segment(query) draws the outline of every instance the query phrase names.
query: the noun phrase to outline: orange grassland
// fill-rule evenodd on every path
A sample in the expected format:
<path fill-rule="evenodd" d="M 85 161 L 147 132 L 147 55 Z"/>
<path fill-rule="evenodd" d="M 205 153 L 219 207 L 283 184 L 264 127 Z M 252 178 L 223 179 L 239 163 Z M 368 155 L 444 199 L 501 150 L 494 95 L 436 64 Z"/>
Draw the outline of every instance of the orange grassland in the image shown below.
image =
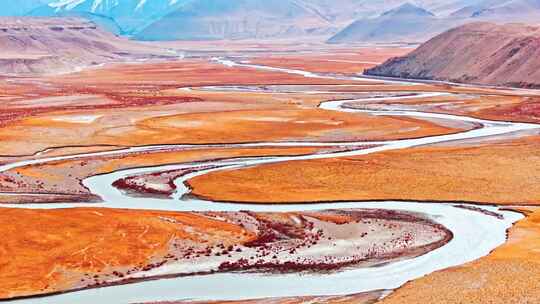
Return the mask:
<path fill-rule="evenodd" d="M 535 136 L 503 142 L 490 142 L 473 145 L 424 147 L 386 152 L 356 157 L 292 162 L 267 165 L 239 170 L 216 172 L 195 178 L 190 181 L 196 195 L 217 200 L 243 202 L 276 203 L 357 200 L 408 200 L 431 201 L 461 201 L 493 203 L 509 205 L 518 204 L 539 204 L 540 200 L 540 137 Z"/>
<path fill-rule="evenodd" d="M 125 269 L 137 265 L 144 265 L 163 258 L 169 251 L 169 246 L 174 239 L 214 243 L 236 244 L 248 241 L 252 238 L 242 227 L 206 217 L 200 214 L 106 209 L 85 209 L 49 210 L 3 209 L 0 215 L 0 222 L 6 235 L 0 247 L 0 266 L 2 270 L 0 277 L 0 298 L 48 293 L 61 291 L 79 286 L 83 287 L 99 273 Z M 40 228 L 29 230 L 29 226 Z"/>

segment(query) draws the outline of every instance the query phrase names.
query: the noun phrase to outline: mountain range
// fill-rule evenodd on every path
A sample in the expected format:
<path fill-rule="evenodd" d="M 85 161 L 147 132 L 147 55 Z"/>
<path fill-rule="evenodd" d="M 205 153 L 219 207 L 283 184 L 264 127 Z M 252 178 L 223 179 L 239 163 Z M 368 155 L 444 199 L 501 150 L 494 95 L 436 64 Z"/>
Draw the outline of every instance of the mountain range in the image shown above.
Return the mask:
<path fill-rule="evenodd" d="M 431 12 L 409 3 L 406 3 L 397 8 L 393 9 L 382 14 L 376 18 L 361 19 L 354 22 L 336 35 L 329 39 L 329 43 L 344 43 L 368 41 L 391 41 L 395 42 L 402 41 L 421 41 L 429 37 L 448 29 L 453 22 L 446 18 L 438 18 Z"/>
<path fill-rule="evenodd" d="M 225 0 L 207 0 L 203 1 L 192 1 L 184 5 L 138 32 L 135 37 L 141 40 L 198 40 L 264 38 L 287 37 L 294 37 L 306 35 L 329 35 L 337 30 L 329 19 L 310 7 L 303 5 L 298 1 Z M 177 32 L 173 29 L 182 29 Z"/>
<path fill-rule="evenodd" d="M 470 0 L 448 3 L 444 7 L 461 7 L 447 14 L 440 13 L 436 14 L 421 7 L 408 3 L 404 4 L 399 7 L 372 18 L 362 18 L 356 21 L 327 41 L 331 43 L 379 42 L 423 42 L 434 36 L 454 27 L 468 23 L 485 21 L 501 23 L 514 22 L 536 23 L 540 15 L 540 0 L 482 0 L 478 1 Z M 443 10 L 443 6 L 438 6 L 439 12 Z"/>
<path fill-rule="evenodd" d="M 491 21 L 520 19 L 526 14 L 528 19 L 535 20 L 540 14 L 540 0 L 331 0 L 144 0 L 19 0 L 7 2 L 0 7 L 0 16 L 55 16 L 82 17 L 89 19 L 115 33 L 141 40 L 190 40 L 307 37 L 319 37 L 324 40 L 332 36 L 330 42 L 339 43 L 379 41 L 406 40 L 422 41 L 433 35 L 460 24 L 471 21 L 491 20 Z"/>

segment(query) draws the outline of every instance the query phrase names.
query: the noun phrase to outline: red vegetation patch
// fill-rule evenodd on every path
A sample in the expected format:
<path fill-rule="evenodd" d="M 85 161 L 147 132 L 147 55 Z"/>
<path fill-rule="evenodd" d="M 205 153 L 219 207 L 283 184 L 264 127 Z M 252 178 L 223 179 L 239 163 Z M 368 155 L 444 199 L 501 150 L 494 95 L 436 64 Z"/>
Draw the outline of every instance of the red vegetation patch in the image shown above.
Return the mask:
<path fill-rule="evenodd" d="M 532 122 L 540 122 L 540 100 L 537 98 L 530 98 L 529 100 L 513 105 L 509 107 L 498 107 L 488 111 L 496 115 L 500 115 L 504 117 L 508 117 L 510 119 L 528 120 Z"/>
<path fill-rule="evenodd" d="M 176 190 L 175 180 L 185 175 L 199 171 L 213 168 L 210 166 L 203 167 L 158 172 L 142 175 L 131 176 L 117 180 L 112 185 L 118 189 L 137 196 L 141 195 L 143 196 L 147 195 L 154 196 L 154 195 L 161 196 L 171 196 Z"/>

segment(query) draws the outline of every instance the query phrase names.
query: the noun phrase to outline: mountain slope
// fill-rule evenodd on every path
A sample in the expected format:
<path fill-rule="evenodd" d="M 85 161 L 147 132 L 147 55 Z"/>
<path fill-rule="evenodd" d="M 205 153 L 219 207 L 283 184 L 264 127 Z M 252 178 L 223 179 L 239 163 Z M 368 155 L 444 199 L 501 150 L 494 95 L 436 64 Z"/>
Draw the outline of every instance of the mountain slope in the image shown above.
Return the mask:
<path fill-rule="evenodd" d="M 518 24 L 497 25 L 492 23 L 472 23 L 448 31 L 427 42 L 405 57 L 394 58 L 377 67 L 366 71 L 366 75 L 439 80 L 490 85 L 528 87 L 540 88 L 540 28 Z"/>
<path fill-rule="evenodd" d="M 190 40 L 264 38 L 268 38 L 298 36 L 306 34 L 325 34 L 330 27 L 329 21 L 293 0 L 262 1 L 258 0 L 196 0 L 183 5 L 178 9 L 142 30 L 135 37 L 142 40 Z"/>
<path fill-rule="evenodd" d="M 421 41 L 434 34 L 438 34 L 448 27 L 449 20 L 436 18 L 434 14 L 424 9 L 409 3 L 406 3 L 396 8 L 384 13 L 376 18 L 359 20 L 353 23 L 330 39 L 329 43 L 345 43 L 356 42 L 379 41 Z"/>

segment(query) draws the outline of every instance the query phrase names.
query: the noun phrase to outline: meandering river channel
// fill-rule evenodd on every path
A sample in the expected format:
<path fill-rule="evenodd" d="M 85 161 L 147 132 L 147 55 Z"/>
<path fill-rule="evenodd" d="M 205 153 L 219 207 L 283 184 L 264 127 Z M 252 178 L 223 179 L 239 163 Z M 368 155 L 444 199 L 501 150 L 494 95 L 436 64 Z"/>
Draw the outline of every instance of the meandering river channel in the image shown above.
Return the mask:
<path fill-rule="evenodd" d="M 521 214 L 501 210 L 497 207 L 483 206 L 479 208 L 502 215 L 502 219 L 474 210 L 461 208 L 449 203 L 387 202 L 353 202 L 275 205 L 222 203 L 202 200 L 188 195 L 191 190 L 185 185 L 191 178 L 221 170 L 232 170 L 274 163 L 364 155 L 386 151 L 416 147 L 426 145 L 499 136 L 540 129 L 540 125 L 532 124 L 485 120 L 464 116 L 403 110 L 393 108 L 374 110 L 355 109 L 349 105 L 371 102 L 434 97 L 450 93 L 434 92 L 424 92 L 406 96 L 396 91 L 394 96 L 321 102 L 320 109 L 383 116 L 405 116 L 420 119 L 464 123 L 475 127 L 459 133 L 410 139 L 364 142 L 267 142 L 236 144 L 198 145 L 160 145 L 128 148 L 119 150 L 25 160 L 0 166 L 0 172 L 26 166 L 63 160 L 141 152 L 155 152 L 176 149 L 270 147 L 347 147 L 346 151 L 328 152 L 297 156 L 274 156 L 238 158 L 129 169 L 91 177 L 82 182 L 94 194 L 100 196 L 104 202 L 97 204 L 66 203 L 50 204 L 6 205 L 2 207 L 44 209 L 90 207 L 182 211 L 233 211 L 246 210 L 267 212 L 323 210 L 327 209 L 372 208 L 399 210 L 421 213 L 450 229 L 455 236 L 448 244 L 425 255 L 376 267 L 346 269 L 342 271 L 328 274 L 282 274 L 226 273 L 165 279 L 79 291 L 46 297 L 16 300 L 12 303 L 62 303 L 92 304 L 101 302 L 120 304 L 188 299 L 209 300 L 234 300 L 273 297 L 316 295 L 342 295 L 377 290 L 386 290 L 398 288 L 406 282 L 438 270 L 462 264 L 480 258 L 505 242 L 507 229 L 522 218 Z M 111 185 L 116 181 L 125 177 L 149 173 L 190 168 L 195 169 L 203 166 L 210 169 L 199 169 L 174 181 L 177 188 L 173 199 L 143 198 L 129 196 Z M 310 77 L 333 79 L 366 80 L 362 78 L 322 75 L 303 71 L 236 63 L 229 60 L 215 59 L 220 63 L 230 66 L 265 69 L 270 71 L 292 73 Z M 165 265 L 143 275 L 152 277 L 170 273 L 170 269 Z M 256 87 L 214 87 L 213 90 L 260 90 Z"/>

